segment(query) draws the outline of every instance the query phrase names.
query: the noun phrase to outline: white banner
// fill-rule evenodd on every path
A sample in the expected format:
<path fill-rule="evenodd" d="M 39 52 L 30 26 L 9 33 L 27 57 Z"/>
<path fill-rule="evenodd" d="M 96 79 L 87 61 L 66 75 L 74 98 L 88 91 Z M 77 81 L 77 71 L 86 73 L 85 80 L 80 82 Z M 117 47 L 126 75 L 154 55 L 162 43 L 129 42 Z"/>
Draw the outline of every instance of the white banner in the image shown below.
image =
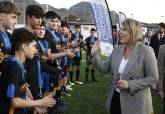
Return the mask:
<path fill-rule="evenodd" d="M 110 55 L 113 49 L 113 43 L 112 34 L 112 30 L 111 21 L 110 14 L 107 4 L 106 0 L 90 0 L 91 5 L 92 9 L 95 22 L 98 35 L 98 37 L 100 40 L 101 41 L 100 45 L 101 49 L 101 53 L 104 55 Z"/>

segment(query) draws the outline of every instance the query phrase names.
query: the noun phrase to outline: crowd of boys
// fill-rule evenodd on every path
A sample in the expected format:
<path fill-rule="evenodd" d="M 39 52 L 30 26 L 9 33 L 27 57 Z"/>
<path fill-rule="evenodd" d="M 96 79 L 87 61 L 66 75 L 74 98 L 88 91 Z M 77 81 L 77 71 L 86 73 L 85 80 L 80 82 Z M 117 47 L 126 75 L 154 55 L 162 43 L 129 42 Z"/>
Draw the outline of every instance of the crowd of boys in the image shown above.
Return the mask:
<path fill-rule="evenodd" d="M 75 33 L 72 33 L 69 26 L 67 22 L 62 21 L 60 17 L 57 13 L 53 11 L 49 11 L 45 13 L 41 7 L 37 5 L 28 5 L 26 9 L 25 16 L 26 22 L 25 27 L 21 28 L 14 28 L 17 23 L 17 17 L 21 15 L 19 11 L 13 3 L 6 1 L 0 3 L 0 73 L 0 114 L 45 114 L 43 113 L 54 114 L 60 112 L 65 112 L 67 103 L 61 99 L 63 94 L 70 96 L 72 95 L 67 91 L 73 89 L 68 84 L 68 73 L 70 77 L 70 84 L 74 86 L 74 82 L 77 84 L 84 84 L 80 80 L 80 68 L 82 57 L 82 48 L 85 48 L 86 52 L 87 66 L 85 70 L 86 81 L 89 82 L 88 78 L 89 72 L 91 69 L 92 81 L 97 82 L 94 75 L 95 71 L 91 63 L 91 56 L 90 54 L 92 46 L 97 39 L 96 36 L 96 31 L 93 27 L 90 32 L 92 34 L 84 41 L 80 31 L 80 25 L 75 25 Z M 73 76 L 75 72 L 76 78 L 73 82 Z M 8 30 L 12 30 L 12 33 L 9 33 Z"/>

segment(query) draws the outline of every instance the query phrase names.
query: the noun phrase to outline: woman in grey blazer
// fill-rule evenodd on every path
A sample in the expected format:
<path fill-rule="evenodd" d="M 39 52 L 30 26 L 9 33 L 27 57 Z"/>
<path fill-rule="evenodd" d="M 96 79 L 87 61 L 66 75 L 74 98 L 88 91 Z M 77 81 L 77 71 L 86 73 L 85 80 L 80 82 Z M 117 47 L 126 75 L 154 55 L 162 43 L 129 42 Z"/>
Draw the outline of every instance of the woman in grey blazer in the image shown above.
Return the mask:
<path fill-rule="evenodd" d="M 159 49 L 158 58 L 157 62 L 158 64 L 159 78 L 159 83 L 160 87 L 159 85 L 160 92 L 160 95 L 163 100 L 163 104 L 164 102 L 163 106 L 164 114 L 165 112 L 165 44 L 164 44 L 160 46 Z"/>
<path fill-rule="evenodd" d="M 153 114 L 152 99 L 150 90 L 150 86 L 158 81 L 158 72 L 156 59 L 153 51 L 150 47 L 146 46 L 139 42 L 142 38 L 142 32 L 141 25 L 140 23 L 136 21 L 131 19 L 128 19 L 123 22 L 123 28 L 120 29 L 119 33 L 120 39 L 123 45 L 115 47 L 112 53 L 107 61 L 101 61 L 98 57 L 99 42 L 95 43 L 95 44 L 92 49 L 93 60 L 92 61 L 96 68 L 102 72 L 110 72 L 111 70 L 112 76 L 112 81 L 108 96 L 107 102 L 106 105 L 107 110 L 111 109 L 111 114 Z"/>

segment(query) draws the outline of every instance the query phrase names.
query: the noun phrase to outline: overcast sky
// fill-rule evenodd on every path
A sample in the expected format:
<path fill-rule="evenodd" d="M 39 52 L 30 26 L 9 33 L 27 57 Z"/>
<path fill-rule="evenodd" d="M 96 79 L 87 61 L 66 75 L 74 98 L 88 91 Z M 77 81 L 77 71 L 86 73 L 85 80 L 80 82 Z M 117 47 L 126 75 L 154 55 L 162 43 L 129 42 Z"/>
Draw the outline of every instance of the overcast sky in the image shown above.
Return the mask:
<path fill-rule="evenodd" d="M 136 19 L 140 21 L 151 23 L 151 22 L 155 22 L 159 23 L 161 21 L 165 22 L 165 0 L 107 0 L 110 10 L 114 10 L 118 13 L 120 11 L 124 12 L 128 18 L 129 17 Z M 67 8 L 67 9 L 72 6 L 82 1 L 90 1 L 88 0 L 35 0 L 38 1 L 40 3 L 49 4 L 57 8 Z"/>

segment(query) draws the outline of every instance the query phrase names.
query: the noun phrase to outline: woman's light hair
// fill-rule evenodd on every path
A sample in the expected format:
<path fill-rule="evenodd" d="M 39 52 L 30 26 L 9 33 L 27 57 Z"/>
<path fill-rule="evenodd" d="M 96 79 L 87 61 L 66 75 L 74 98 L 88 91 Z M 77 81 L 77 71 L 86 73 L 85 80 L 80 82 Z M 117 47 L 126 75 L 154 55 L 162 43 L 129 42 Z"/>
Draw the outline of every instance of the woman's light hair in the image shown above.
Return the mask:
<path fill-rule="evenodd" d="M 143 38 L 143 32 L 141 23 L 135 20 L 131 19 L 126 19 L 123 23 L 123 27 L 126 28 L 126 31 L 127 29 L 130 34 L 130 39 L 133 44 L 136 44 L 137 41 L 141 41 Z"/>

